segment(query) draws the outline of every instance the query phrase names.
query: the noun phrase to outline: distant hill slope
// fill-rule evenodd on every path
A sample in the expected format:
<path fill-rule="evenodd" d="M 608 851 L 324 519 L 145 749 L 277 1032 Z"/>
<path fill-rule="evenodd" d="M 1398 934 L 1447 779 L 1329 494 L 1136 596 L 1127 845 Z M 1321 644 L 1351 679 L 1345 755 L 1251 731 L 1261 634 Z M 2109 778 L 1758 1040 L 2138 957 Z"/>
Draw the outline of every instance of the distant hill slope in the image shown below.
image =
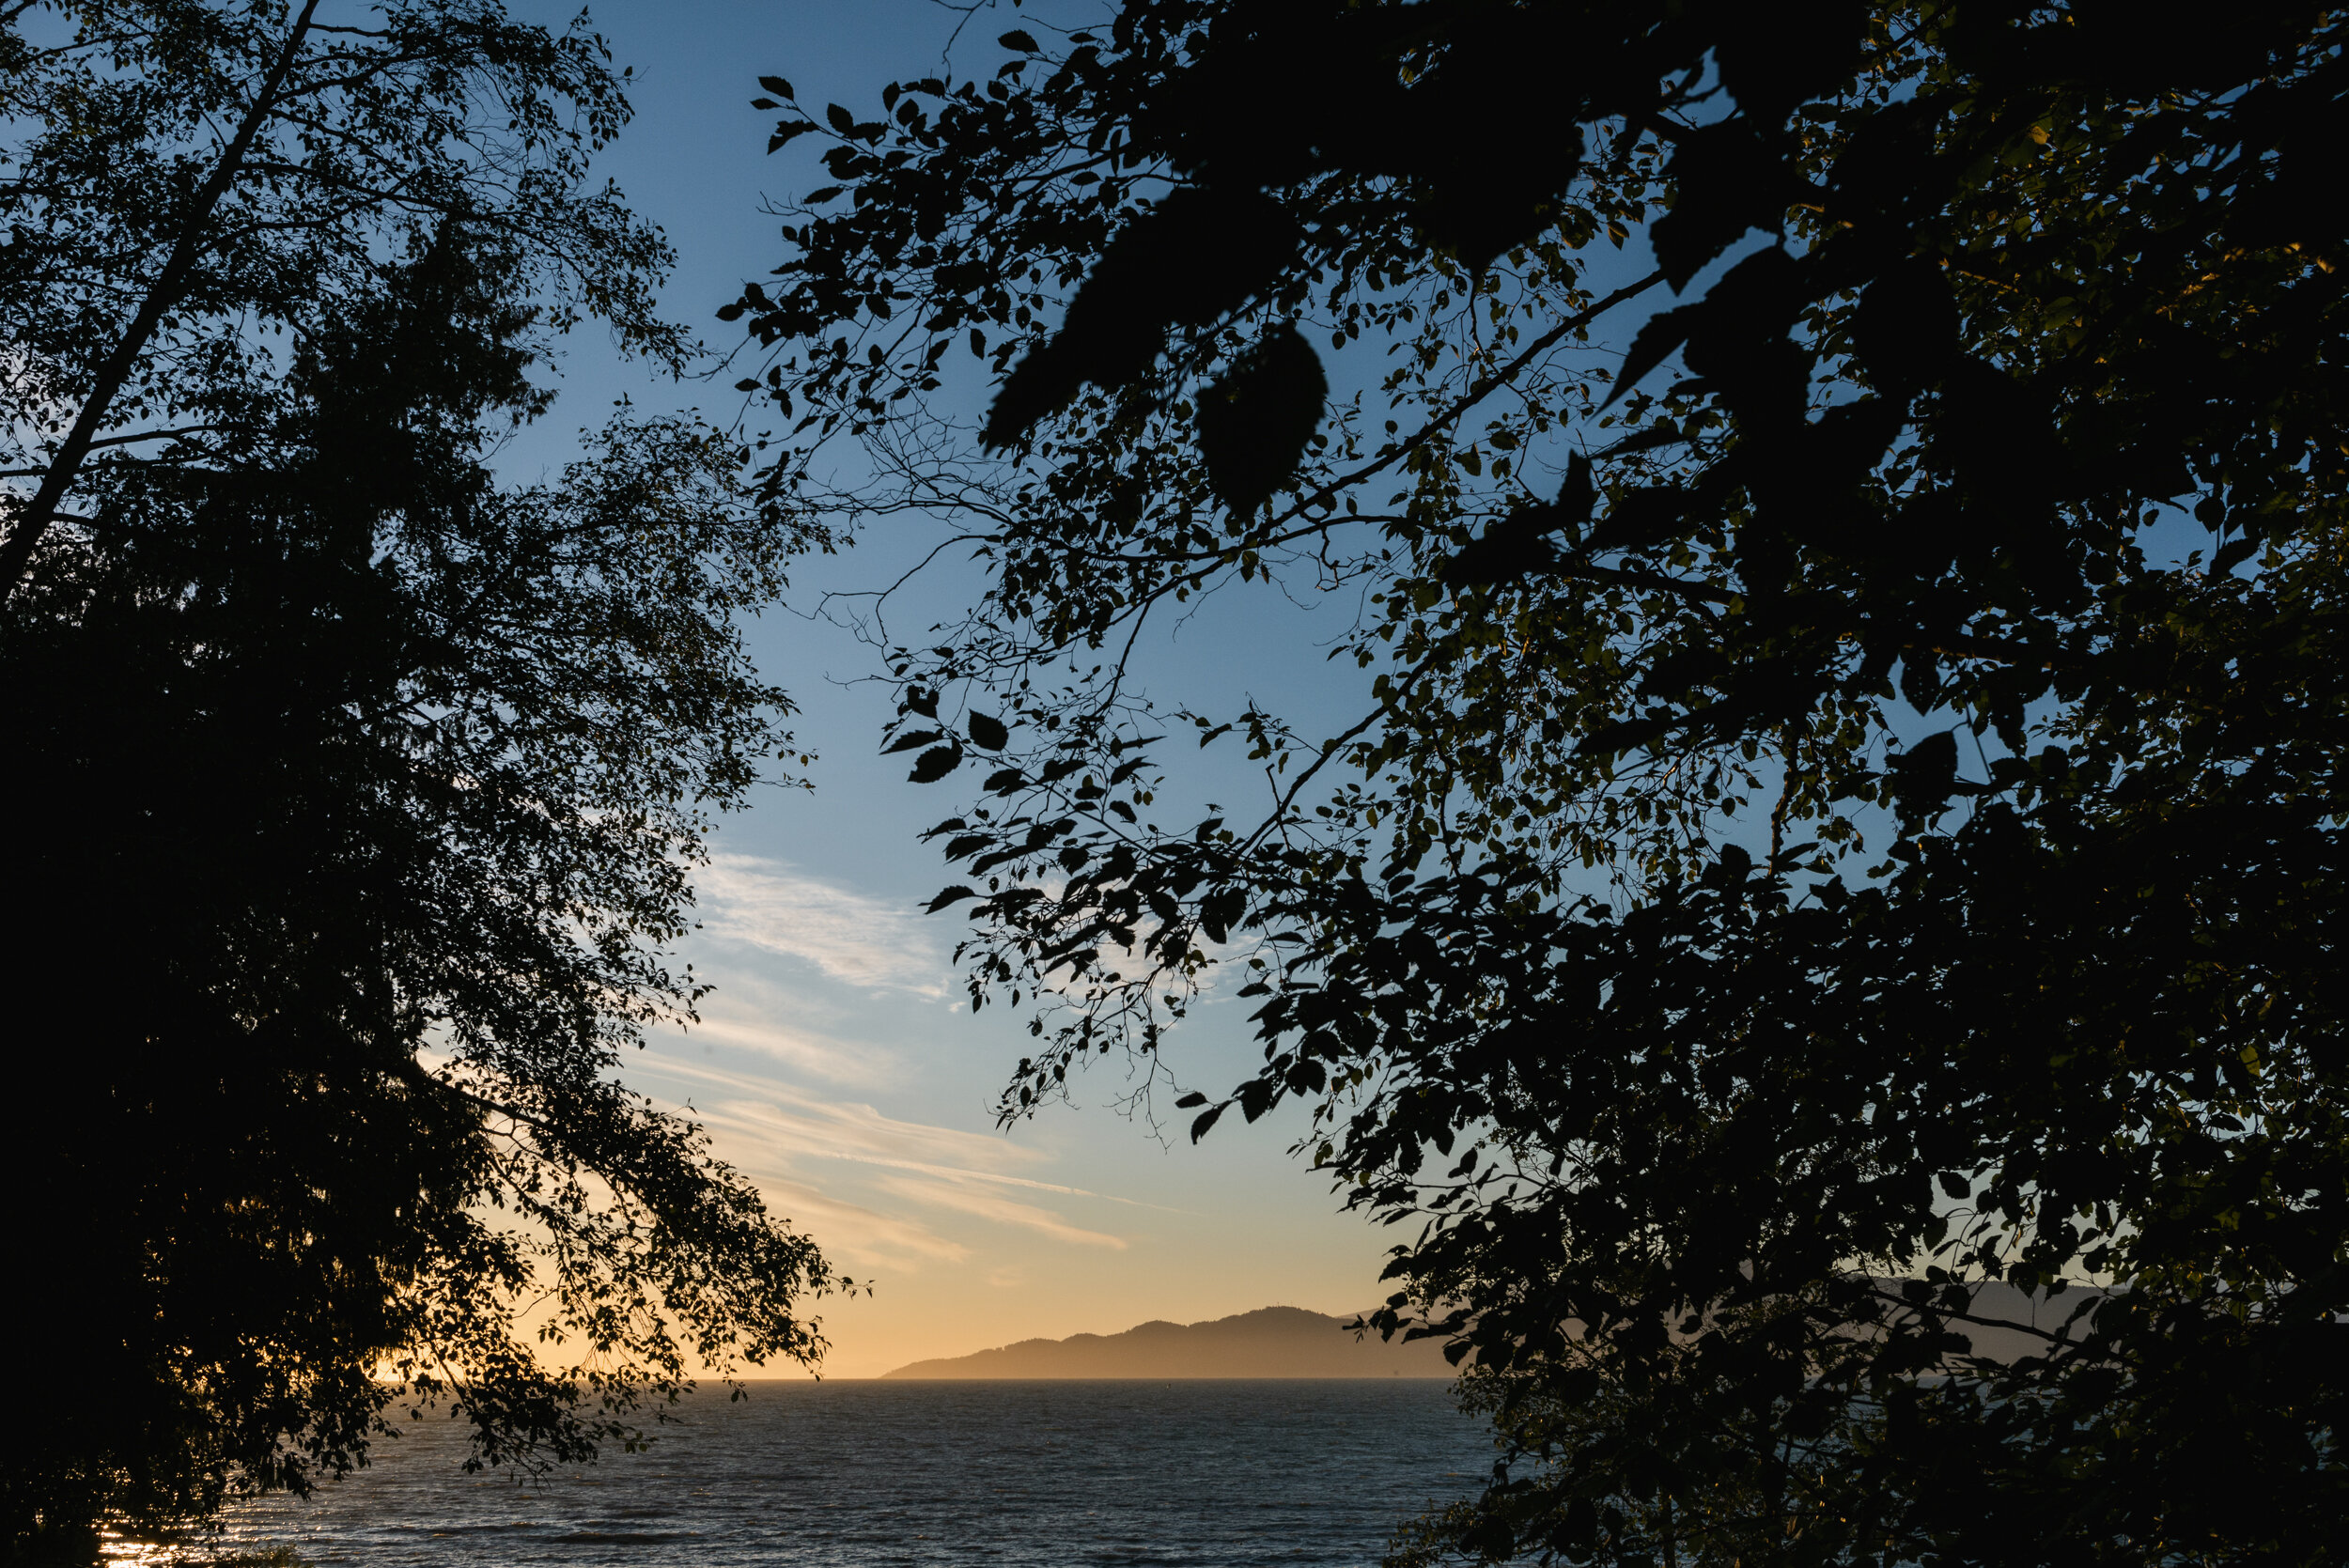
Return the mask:
<path fill-rule="evenodd" d="M 1272 1307 L 1188 1326 L 1155 1320 L 1115 1335 L 1081 1334 L 1063 1340 L 1034 1339 L 962 1357 L 919 1361 L 882 1374 L 891 1379 L 1004 1379 L 1453 1377 L 1456 1372 L 1443 1359 L 1440 1341 L 1387 1343 L 1373 1336 L 1360 1341 L 1344 1329 L 1345 1319 L 1288 1307 Z M 2028 1296 L 2010 1285 L 1994 1283 L 1980 1287 L 1975 1309 L 1984 1316 L 2055 1330 L 2081 1298 L 2072 1292 L 2050 1303 L 2042 1293 Z M 2046 1350 L 2046 1342 L 2021 1330 L 1955 1324 L 1971 1341 L 1973 1354 L 2004 1362 Z"/>
<path fill-rule="evenodd" d="M 960 1358 L 922 1360 L 883 1374 L 892 1379 L 998 1379 L 1453 1377 L 1455 1371 L 1442 1358 L 1439 1342 L 1385 1343 L 1373 1335 L 1361 1342 L 1344 1329 L 1345 1319 L 1288 1307 L 1270 1307 L 1217 1320 L 1186 1325 L 1155 1320 L 1115 1335 L 1081 1334 L 1060 1341 L 1034 1339 Z"/>

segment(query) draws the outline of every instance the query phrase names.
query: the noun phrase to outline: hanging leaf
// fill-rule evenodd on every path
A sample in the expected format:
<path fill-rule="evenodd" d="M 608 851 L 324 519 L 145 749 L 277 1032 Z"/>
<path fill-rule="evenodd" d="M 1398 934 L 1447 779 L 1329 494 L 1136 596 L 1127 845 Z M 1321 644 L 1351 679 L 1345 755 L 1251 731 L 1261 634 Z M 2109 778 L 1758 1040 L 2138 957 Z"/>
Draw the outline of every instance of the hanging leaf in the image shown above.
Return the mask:
<path fill-rule="evenodd" d="M 1640 327 L 1615 376 L 1613 386 L 1601 408 L 1610 406 L 1685 343 L 1693 325 L 1693 306 L 1684 306 L 1657 313 Z"/>
<path fill-rule="evenodd" d="M 1197 404 L 1198 439 L 1211 489 L 1236 516 L 1252 514 L 1292 480 L 1321 421 L 1328 394 L 1327 380 L 1319 357 L 1292 322 L 1283 322 L 1242 357 L 1223 378 L 1201 393 Z"/>
<path fill-rule="evenodd" d="M 1246 908 L 1245 890 L 1226 888 L 1207 895 L 1200 904 L 1200 919 L 1203 931 L 1214 942 L 1221 943 L 1228 941 L 1230 927 L 1240 919 Z"/>
<path fill-rule="evenodd" d="M 909 775 L 910 782 L 924 784 L 935 782 L 953 772 L 963 757 L 959 747 L 948 745 L 934 748 L 920 756 Z"/>

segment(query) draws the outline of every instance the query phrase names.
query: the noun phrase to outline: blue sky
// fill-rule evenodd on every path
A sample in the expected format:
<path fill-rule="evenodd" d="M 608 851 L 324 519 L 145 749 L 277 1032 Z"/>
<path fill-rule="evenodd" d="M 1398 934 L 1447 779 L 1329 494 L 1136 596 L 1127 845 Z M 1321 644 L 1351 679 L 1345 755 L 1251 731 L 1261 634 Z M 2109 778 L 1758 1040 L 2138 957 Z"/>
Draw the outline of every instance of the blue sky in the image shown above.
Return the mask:
<path fill-rule="evenodd" d="M 626 1070 L 629 1080 L 669 1102 L 692 1104 L 732 1159 L 874 1294 L 825 1306 L 834 1375 L 869 1375 L 918 1358 L 961 1353 L 1026 1337 L 1115 1331 L 1155 1316 L 1187 1322 L 1280 1302 L 1341 1312 L 1374 1302 L 1387 1234 L 1339 1213 L 1324 1182 L 1283 1154 L 1300 1121 L 1226 1126 L 1198 1148 L 1174 1128 L 1164 1141 L 1113 1106 L 1131 1085 L 1113 1064 L 1077 1087 L 1077 1105 L 999 1133 L 991 1106 L 1028 1036 L 1002 1008 L 970 1015 L 947 959 L 961 922 L 919 912 L 948 870 L 914 834 L 954 808 L 951 787 L 907 784 L 904 759 L 874 755 L 893 698 L 873 683 L 870 652 L 826 622 L 777 611 L 753 629 L 757 660 L 803 705 L 799 734 L 821 753 L 811 791 L 770 789 L 725 826 L 702 893 L 704 928 L 686 955 L 719 988 L 692 1036 L 656 1036 Z M 669 312 L 729 343 L 711 312 L 783 256 L 760 198 L 822 183 L 810 160 L 763 152 L 774 116 L 750 108 L 760 73 L 788 76 L 803 102 L 871 106 L 885 81 L 933 73 L 958 15 L 924 0 L 609 0 L 593 12 L 619 64 L 634 67 L 636 121 L 599 163 L 679 251 Z M 1317 657 L 1314 623 L 1237 596 L 1211 602 L 1156 652 L 1159 695 L 1234 706 L 1249 692 L 1289 709 L 1330 706 L 1339 678 Z M 692 404 L 720 418 L 739 409 L 727 379 L 682 389 L 659 386 L 584 338 L 571 346 L 556 412 L 505 455 L 509 477 L 526 482 L 560 466 L 572 430 L 596 424 L 623 391 L 641 405 Z M 1252 1056 L 1238 1005 L 1211 1001 L 1182 1032 L 1173 1061 L 1188 1084 L 1228 1088 Z M 876 586 L 926 540 L 903 531 L 865 536 L 854 551 L 809 562 L 795 580 L 794 605 Z M 995 37 L 1019 20 L 1007 6 L 973 17 L 955 55 L 958 73 L 993 67 Z M 572 6 L 515 4 L 517 13 L 559 25 Z M 948 598 L 969 584 L 947 576 L 933 591 Z"/>

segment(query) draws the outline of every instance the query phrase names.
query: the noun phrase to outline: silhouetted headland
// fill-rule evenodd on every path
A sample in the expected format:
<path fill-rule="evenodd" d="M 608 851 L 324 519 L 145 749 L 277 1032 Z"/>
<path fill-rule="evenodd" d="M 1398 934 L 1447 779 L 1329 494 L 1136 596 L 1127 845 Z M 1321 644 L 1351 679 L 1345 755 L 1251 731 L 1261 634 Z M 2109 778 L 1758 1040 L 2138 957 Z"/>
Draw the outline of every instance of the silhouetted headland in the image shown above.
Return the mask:
<path fill-rule="evenodd" d="M 1015 1379 L 1452 1377 L 1456 1372 L 1443 1358 L 1440 1340 L 1383 1343 L 1375 1334 L 1358 1340 L 1342 1318 L 1290 1307 L 1271 1307 L 1188 1326 L 1157 1319 L 1114 1335 L 1079 1334 L 1063 1340 L 1031 1339 L 961 1357 L 921 1360 L 881 1374 L 892 1379 Z M 1974 1309 L 1986 1318 L 2053 1330 L 2060 1327 L 2081 1297 L 2077 1289 L 2050 1302 L 2044 1293 L 2027 1294 L 2000 1282 L 1978 1286 Z M 1971 1354 L 2002 1363 L 2046 1351 L 2046 1341 L 2022 1329 L 1982 1324 L 1953 1324 L 1971 1343 Z M 2073 1326 L 2073 1338 L 2084 1333 L 2084 1325 Z"/>
<path fill-rule="evenodd" d="M 1374 1334 L 1358 1340 L 1342 1318 L 1289 1307 L 1269 1307 L 1224 1318 L 1186 1325 L 1153 1320 L 1115 1335 L 1080 1334 L 1062 1340 L 1032 1339 L 958 1358 L 921 1360 L 883 1374 L 894 1379 L 1016 1379 L 1452 1377 L 1455 1371 L 1443 1358 L 1440 1341 L 1382 1342 Z"/>

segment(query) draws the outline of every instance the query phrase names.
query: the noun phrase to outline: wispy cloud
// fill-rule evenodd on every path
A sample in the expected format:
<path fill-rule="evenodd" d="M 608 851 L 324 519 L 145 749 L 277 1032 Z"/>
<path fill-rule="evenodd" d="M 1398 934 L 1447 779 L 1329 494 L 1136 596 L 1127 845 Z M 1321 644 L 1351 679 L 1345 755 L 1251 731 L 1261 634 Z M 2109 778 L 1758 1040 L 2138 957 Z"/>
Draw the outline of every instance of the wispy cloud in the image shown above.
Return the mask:
<path fill-rule="evenodd" d="M 927 996 L 945 996 L 950 979 L 944 955 L 918 914 L 909 908 L 805 876 L 785 862 L 746 855 L 720 854 L 696 876 L 704 934 L 803 961 L 832 979 L 872 989 L 901 989 Z"/>
<path fill-rule="evenodd" d="M 917 1220 L 839 1200 L 803 1184 L 768 1179 L 758 1185 L 771 1210 L 788 1220 L 792 1227 L 814 1236 L 823 1248 L 829 1261 L 850 1270 L 881 1267 L 907 1270 L 926 1262 L 958 1264 L 971 1258 L 970 1247 L 941 1234 Z"/>
<path fill-rule="evenodd" d="M 1073 1225 L 1057 1212 L 979 1189 L 975 1185 L 949 1180 L 935 1180 L 904 1175 L 884 1178 L 879 1185 L 899 1196 L 921 1203 L 971 1215 L 990 1221 L 1032 1230 L 1066 1243 L 1124 1250 L 1128 1245 L 1123 1237 Z"/>
<path fill-rule="evenodd" d="M 973 1181 L 1084 1198 L 1133 1207 L 1156 1209 L 1172 1214 L 1191 1212 L 1080 1188 L 986 1171 L 977 1171 L 872 1157 L 842 1157 L 858 1158 L 863 1163 L 883 1166 L 960 1181 Z"/>
<path fill-rule="evenodd" d="M 889 1081 L 894 1065 L 892 1054 L 881 1048 L 846 1042 L 818 1032 L 719 1012 L 705 1003 L 704 1017 L 686 1033 L 687 1043 L 717 1044 L 759 1054 L 832 1083 L 859 1088 L 878 1088 Z"/>
<path fill-rule="evenodd" d="M 994 1135 L 890 1117 L 863 1102 L 829 1099 L 784 1082 L 663 1057 L 644 1063 L 640 1072 L 728 1091 L 728 1094 L 697 1101 L 697 1114 L 714 1126 L 723 1123 L 796 1155 L 850 1158 L 874 1163 L 949 1167 L 973 1174 L 988 1174 L 1049 1160 L 1046 1153 Z"/>
<path fill-rule="evenodd" d="M 721 1092 L 695 1101 L 695 1115 L 721 1140 L 721 1153 L 768 1188 L 822 1194 L 806 1181 L 805 1161 L 829 1158 L 879 1169 L 871 1188 L 893 1197 L 1041 1234 L 1066 1244 L 1125 1250 L 1125 1238 L 1078 1225 L 1054 1210 L 1010 1194 L 1045 1193 L 1144 1208 L 1158 1206 L 1019 1173 L 1050 1157 L 1003 1138 L 886 1116 L 868 1104 L 826 1099 L 792 1086 L 715 1067 L 665 1059 L 645 1063 L 648 1074 Z M 897 1228 L 888 1245 L 926 1256 L 946 1257 L 941 1247 L 954 1247 L 916 1221 L 828 1200 L 847 1231 L 882 1239 L 881 1219 Z"/>

